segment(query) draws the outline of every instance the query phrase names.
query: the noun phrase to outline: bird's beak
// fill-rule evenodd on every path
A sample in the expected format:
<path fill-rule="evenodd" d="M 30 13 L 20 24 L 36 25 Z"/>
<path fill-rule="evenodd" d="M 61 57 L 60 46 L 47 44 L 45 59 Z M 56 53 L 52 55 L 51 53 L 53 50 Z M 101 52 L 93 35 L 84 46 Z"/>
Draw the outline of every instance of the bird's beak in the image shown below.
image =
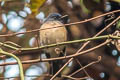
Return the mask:
<path fill-rule="evenodd" d="M 65 16 L 61 16 L 60 18 L 63 22 L 65 24 L 69 22 L 69 16 L 67 15 L 63 15 Z"/>
<path fill-rule="evenodd" d="M 68 15 L 65 15 L 61 17 L 61 19 L 68 18 Z"/>

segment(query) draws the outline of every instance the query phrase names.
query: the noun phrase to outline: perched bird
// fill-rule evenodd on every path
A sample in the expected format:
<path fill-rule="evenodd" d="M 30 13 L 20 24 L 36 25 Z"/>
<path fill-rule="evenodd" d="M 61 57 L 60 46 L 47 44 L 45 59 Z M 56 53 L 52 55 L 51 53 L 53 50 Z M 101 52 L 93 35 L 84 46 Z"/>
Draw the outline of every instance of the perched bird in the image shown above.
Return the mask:
<path fill-rule="evenodd" d="M 68 22 L 68 16 L 63 16 L 57 13 L 53 13 L 49 15 L 43 23 L 40 28 L 40 29 L 44 29 L 45 30 L 40 30 L 39 34 L 40 36 L 40 45 L 42 46 L 52 44 L 54 44 L 67 41 L 67 31 L 64 25 L 64 24 Z M 53 58 L 63 56 L 65 52 L 65 47 L 64 45 L 58 46 L 60 45 L 53 47 L 44 49 L 45 54 L 46 52 L 47 58 Z M 51 74 L 55 74 L 60 68 L 60 64 L 62 64 L 62 61 L 56 60 L 58 61 L 51 61 L 52 65 L 52 69 L 53 68 L 50 72 Z M 57 26 L 63 26 L 61 27 L 53 28 Z M 46 28 L 50 28 L 51 29 L 46 29 Z"/>

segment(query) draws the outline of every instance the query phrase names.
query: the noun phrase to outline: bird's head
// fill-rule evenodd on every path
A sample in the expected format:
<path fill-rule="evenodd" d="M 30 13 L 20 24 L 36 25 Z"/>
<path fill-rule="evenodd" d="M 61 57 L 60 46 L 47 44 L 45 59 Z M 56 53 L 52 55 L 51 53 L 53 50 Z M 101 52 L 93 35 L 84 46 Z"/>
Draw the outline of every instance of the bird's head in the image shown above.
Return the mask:
<path fill-rule="evenodd" d="M 48 21 L 52 21 L 56 20 L 61 22 L 65 24 L 68 23 L 69 20 L 68 15 L 65 15 L 63 16 L 58 13 L 51 13 L 46 19 L 44 22 Z"/>

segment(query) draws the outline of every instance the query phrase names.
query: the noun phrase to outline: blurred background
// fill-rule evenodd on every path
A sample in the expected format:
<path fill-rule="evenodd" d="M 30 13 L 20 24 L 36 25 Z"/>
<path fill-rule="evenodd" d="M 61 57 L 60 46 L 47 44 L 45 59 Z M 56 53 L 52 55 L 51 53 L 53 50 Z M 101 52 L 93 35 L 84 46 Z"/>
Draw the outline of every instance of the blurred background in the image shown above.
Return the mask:
<path fill-rule="evenodd" d="M 41 5 L 39 4 L 40 0 L 0 0 L 0 35 L 23 32 L 30 30 L 39 29 L 42 23 L 50 13 L 54 13 L 56 12 L 61 14 L 62 15 L 68 15 L 70 20 L 69 24 L 70 23 L 72 22 L 76 22 L 80 21 L 100 15 L 105 13 L 108 12 L 120 9 L 120 1 L 118 0 L 47 0 Z M 85 79 L 88 80 L 120 80 L 120 52 L 118 48 L 114 45 L 110 43 L 109 45 L 106 45 L 87 54 L 80 56 L 76 57 L 84 67 L 86 65 L 93 61 L 97 60 L 98 56 L 102 56 L 102 60 L 98 63 L 88 67 L 86 70 L 89 75 L 91 78 Z M 116 13 L 114 14 L 108 15 L 82 24 L 72 25 L 66 27 L 68 31 L 68 40 L 74 40 L 92 37 L 107 25 L 110 23 L 120 15 L 120 13 Z M 38 62 L 40 63 L 25 64 L 23 65 L 24 69 L 25 77 L 26 80 L 40 80 L 44 79 L 44 76 L 40 76 L 47 73 L 48 73 L 49 65 L 47 62 Z M 21 34 L 13 36 L 2 37 L 0 38 L 0 42 L 5 42 L 10 41 L 15 43 L 19 45 L 23 48 L 35 47 L 36 41 L 36 36 L 38 33 L 36 30 L 36 32 Z M 19 72 L 18 65 L 7 65 L 5 66 L 0 66 L 0 80 L 19 80 L 19 78 L 15 78 L 19 76 Z M 40 56 L 39 55 L 40 51 L 36 51 L 29 54 L 30 53 L 24 54 L 22 54 L 18 56 L 22 61 L 38 59 Z M 77 62 L 76 61 L 72 61 L 72 63 L 71 61 L 65 70 L 64 68 L 63 74 L 69 74 L 75 71 L 80 68 L 81 68 Z M 69 55 L 74 53 L 81 47 L 83 43 L 77 43 L 73 44 L 67 45 L 67 54 Z M 95 41 L 92 41 L 85 49 L 91 48 L 104 42 L 106 40 L 99 40 Z M 116 29 L 116 25 L 114 25 L 108 29 L 103 33 L 100 35 L 105 35 L 109 34 L 114 33 Z M 12 58 L 8 57 L 6 58 L 0 58 L 0 64 L 2 64 L 5 62 L 15 62 L 16 60 Z M 74 75 L 74 77 L 84 77 L 87 75 L 82 71 Z M 12 52 L 13 50 L 6 48 L 1 46 L 1 48 L 8 52 Z M 46 58 L 45 54 L 44 54 L 40 57 Z"/>

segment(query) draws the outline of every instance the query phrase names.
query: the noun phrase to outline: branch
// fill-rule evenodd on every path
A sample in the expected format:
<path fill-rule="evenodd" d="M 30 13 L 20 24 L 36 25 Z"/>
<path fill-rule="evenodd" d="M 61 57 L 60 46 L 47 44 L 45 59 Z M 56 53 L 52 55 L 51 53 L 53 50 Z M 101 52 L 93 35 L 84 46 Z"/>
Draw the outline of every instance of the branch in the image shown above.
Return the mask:
<path fill-rule="evenodd" d="M 70 41 L 62 42 L 54 44 L 47 45 L 38 47 L 28 48 L 17 48 L 12 46 L 5 43 L 0 42 L 0 45 L 14 50 L 27 51 L 34 50 L 38 50 L 46 48 L 54 47 L 60 45 L 58 46 L 62 45 L 66 45 L 76 43 L 78 43 L 90 41 L 104 39 L 120 39 L 120 37 L 111 35 L 103 35 L 105 36 L 100 36 L 96 37 L 83 39 Z"/>

